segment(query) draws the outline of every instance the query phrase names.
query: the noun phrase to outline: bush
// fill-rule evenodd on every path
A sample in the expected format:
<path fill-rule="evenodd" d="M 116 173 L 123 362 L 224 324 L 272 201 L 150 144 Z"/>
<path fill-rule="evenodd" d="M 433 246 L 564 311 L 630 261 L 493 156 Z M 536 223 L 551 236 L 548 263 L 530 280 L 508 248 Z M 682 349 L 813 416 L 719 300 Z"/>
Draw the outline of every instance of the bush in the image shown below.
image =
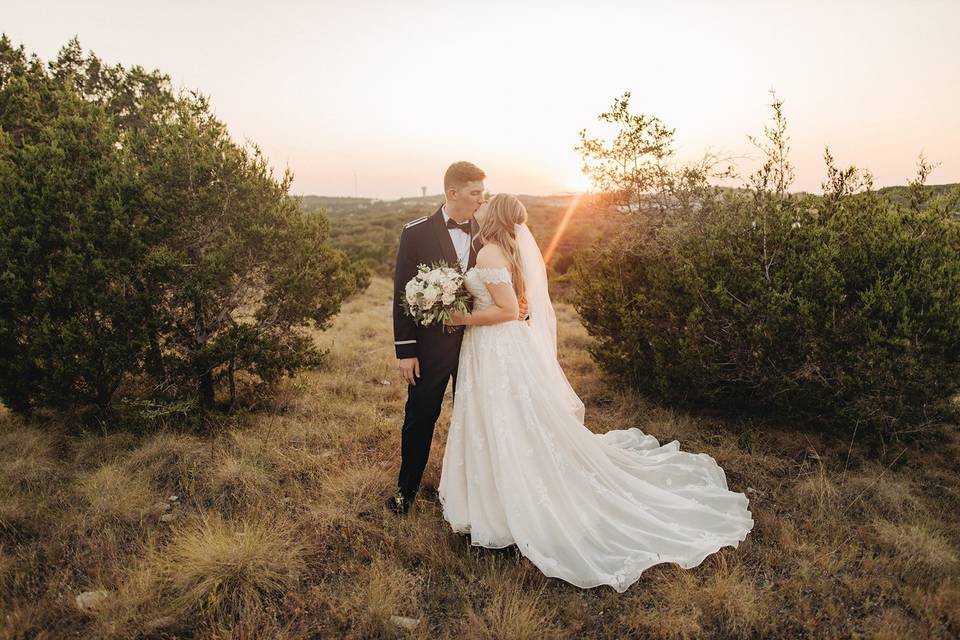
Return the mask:
<path fill-rule="evenodd" d="M 140 232 L 133 221 L 134 170 L 118 150 L 122 133 L 104 106 L 85 99 L 64 71 L 65 56 L 47 70 L 35 57 L 29 60 L 4 37 L 0 42 L 0 397 L 9 408 L 24 414 L 36 406 L 63 408 L 88 402 L 106 407 L 124 376 L 135 368 L 149 328 L 150 295 L 137 285 L 145 249 Z"/>
<path fill-rule="evenodd" d="M 275 180 L 265 158 L 255 146 L 250 150 L 233 144 L 223 124 L 212 117 L 205 99 L 192 95 L 173 104 L 160 120 L 128 137 L 134 155 L 143 159 L 142 211 L 151 235 L 146 260 L 159 295 L 155 308 L 163 321 L 152 338 L 148 370 L 169 390 L 178 386 L 184 391 L 197 390 L 201 406 L 213 405 L 216 382 L 227 381 L 233 403 L 236 374 L 247 371 L 267 383 L 322 361 L 311 336 L 298 328 L 310 321 L 317 328 L 326 328 L 345 298 L 368 284 L 368 276 L 328 243 L 328 219 L 322 215 L 304 215 L 299 202 L 287 194 L 293 177 L 288 171 L 280 181 Z"/>
<path fill-rule="evenodd" d="M 858 422 L 890 430 L 925 418 L 930 406 L 956 391 L 960 380 L 960 226 L 956 213 L 960 190 L 928 200 L 922 184 L 931 167 L 922 160 L 920 174 L 905 202 L 896 202 L 872 190 L 870 175 L 853 168 L 837 171 L 827 150 L 827 177 L 824 196 L 786 193 L 791 175 L 780 103 L 774 104 L 777 127 L 767 129 L 766 162 L 745 190 L 704 187 L 689 207 L 676 202 L 660 225 L 639 214 L 616 240 L 602 244 L 577 262 L 576 306 L 589 332 L 597 339 L 591 351 L 600 364 L 630 385 L 657 398 L 682 405 L 745 410 L 768 410 L 799 420 L 852 425 Z"/>
<path fill-rule="evenodd" d="M 0 400 L 22 415 L 40 407 L 71 408 L 92 403 L 101 413 L 113 406 L 116 394 L 153 406 L 212 407 L 218 382 L 226 382 L 233 403 L 238 372 L 267 383 L 322 360 L 304 325 L 324 329 L 345 298 L 368 284 L 368 274 L 330 245 L 325 215 L 304 215 L 299 200 L 289 196 L 291 173 L 277 181 L 259 149 L 235 144 L 204 98 L 194 93 L 173 95 L 167 76 L 137 68 L 107 67 L 72 40 L 47 67 L 2 36 L 0 44 Z"/>

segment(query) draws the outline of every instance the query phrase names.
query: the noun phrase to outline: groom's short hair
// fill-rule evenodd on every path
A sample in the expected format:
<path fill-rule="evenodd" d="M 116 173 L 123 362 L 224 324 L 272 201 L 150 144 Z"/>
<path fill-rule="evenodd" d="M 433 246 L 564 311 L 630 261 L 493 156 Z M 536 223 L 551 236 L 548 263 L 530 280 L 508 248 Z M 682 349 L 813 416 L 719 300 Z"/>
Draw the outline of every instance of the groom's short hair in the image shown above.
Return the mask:
<path fill-rule="evenodd" d="M 451 189 L 458 189 L 470 182 L 484 180 L 487 176 L 478 166 L 466 161 L 459 161 L 450 165 L 446 171 L 444 177 L 444 191 L 445 193 Z"/>

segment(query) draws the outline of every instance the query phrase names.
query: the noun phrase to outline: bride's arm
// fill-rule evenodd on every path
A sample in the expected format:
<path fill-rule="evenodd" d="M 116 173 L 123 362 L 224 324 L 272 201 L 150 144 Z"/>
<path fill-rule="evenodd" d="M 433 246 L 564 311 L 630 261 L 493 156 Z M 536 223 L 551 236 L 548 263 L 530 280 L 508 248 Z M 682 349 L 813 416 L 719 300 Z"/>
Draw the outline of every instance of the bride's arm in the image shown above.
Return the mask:
<path fill-rule="evenodd" d="M 512 282 L 488 282 L 484 284 L 490 293 L 494 304 L 489 308 L 467 314 L 455 313 L 449 324 L 482 325 L 496 324 L 518 319 L 519 304 Z M 476 266 L 483 269 L 502 268 L 509 270 L 508 262 L 496 245 L 486 245 L 478 252 Z"/>
<path fill-rule="evenodd" d="M 517 320 L 519 311 L 518 299 L 512 285 L 508 283 L 485 283 L 493 299 L 494 305 L 485 309 L 467 314 L 456 314 L 460 318 L 455 317 L 453 321 L 462 320 L 456 324 L 475 325 L 488 325 Z"/>

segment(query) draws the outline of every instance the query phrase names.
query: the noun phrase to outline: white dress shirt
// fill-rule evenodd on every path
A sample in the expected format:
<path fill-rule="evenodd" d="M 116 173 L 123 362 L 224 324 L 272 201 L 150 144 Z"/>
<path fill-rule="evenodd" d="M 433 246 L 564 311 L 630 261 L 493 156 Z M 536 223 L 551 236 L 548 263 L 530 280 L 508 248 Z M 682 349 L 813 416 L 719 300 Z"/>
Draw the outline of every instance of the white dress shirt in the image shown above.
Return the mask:
<path fill-rule="evenodd" d="M 470 244 L 471 240 L 470 234 L 458 228 L 446 228 L 452 241 L 462 268 L 463 272 L 466 272 L 469 261 Z M 450 218 L 447 212 L 444 204 L 442 210 L 445 225 Z"/>

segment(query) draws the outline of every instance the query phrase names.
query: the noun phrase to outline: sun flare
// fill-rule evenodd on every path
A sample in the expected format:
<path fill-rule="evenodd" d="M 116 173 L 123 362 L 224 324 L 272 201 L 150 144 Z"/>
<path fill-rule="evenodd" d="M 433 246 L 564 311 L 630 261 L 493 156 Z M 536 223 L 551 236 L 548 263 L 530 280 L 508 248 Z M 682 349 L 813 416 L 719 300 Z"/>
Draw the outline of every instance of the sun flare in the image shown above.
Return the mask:
<path fill-rule="evenodd" d="M 544 261 L 549 266 L 557 247 L 563 236 L 572 217 L 577 210 L 581 199 L 584 193 L 577 193 L 572 199 L 565 212 L 544 255 Z"/>

